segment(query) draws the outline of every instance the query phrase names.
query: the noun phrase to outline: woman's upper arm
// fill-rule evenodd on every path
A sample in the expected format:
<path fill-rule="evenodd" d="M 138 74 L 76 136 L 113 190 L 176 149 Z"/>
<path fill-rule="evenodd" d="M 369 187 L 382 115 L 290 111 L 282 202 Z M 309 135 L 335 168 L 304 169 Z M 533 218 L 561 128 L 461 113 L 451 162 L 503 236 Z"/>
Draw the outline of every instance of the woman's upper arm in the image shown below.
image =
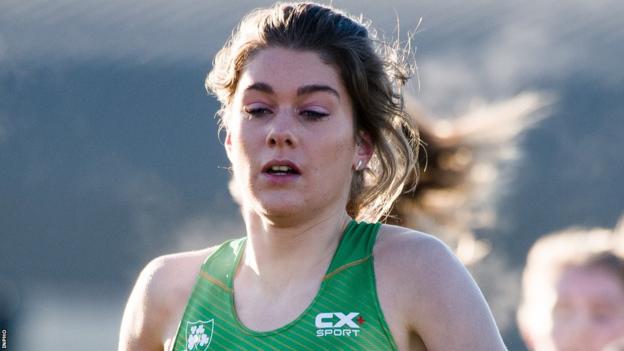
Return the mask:
<path fill-rule="evenodd" d="M 468 272 L 447 247 L 439 240 L 419 233 L 400 245 L 398 253 L 403 268 L 398 270 L 407 283 L 399 285 L 402 291 L 400 295 L 406 314 L 403 318 L 410 332 L 415 333 L 422 339 L 429 351 L 492 350 L 506 350 L 489 308 L 480 290 Z"/>
<path fill-rule="evenodd" d="M 133 288 L 125 308 L 120 329 L 118 350 L 123 351 L 130 350 L 135 351 L 150 350 L 163 350 L 162 338 L 164 326 L 166 321 L 166 308 L 163 306 L 166 301 L 165 293 L 166 283 L 167 282 L 163 268 L 165 264 L 163 258 L 157 258 L 152 261 L 142 270 Z"/>

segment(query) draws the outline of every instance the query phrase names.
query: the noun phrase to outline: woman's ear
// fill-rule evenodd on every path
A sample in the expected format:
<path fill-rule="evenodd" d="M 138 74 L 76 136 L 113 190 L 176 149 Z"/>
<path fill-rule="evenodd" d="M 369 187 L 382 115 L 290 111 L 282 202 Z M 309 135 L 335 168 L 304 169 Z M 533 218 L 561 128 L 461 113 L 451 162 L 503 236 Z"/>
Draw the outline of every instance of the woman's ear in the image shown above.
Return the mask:
<path fill-rule="evenodd" d="M 374 147 L 372 141 L 372 139 L 369 134 L 361 130 L 356 138 L 356 150 L 354 164 L 354 169 L 357 171 L 364 169 L 372 156 L 374 151 Z"/>
<path fill-rule="evenodd" d="M 227 128 L 225 130 L 225 136 L 224 145 L 226 153 L 230 162 L 232 161 L 231 158 L 231 149 L 232 145 L 231 138 L 231 134 Z"/>

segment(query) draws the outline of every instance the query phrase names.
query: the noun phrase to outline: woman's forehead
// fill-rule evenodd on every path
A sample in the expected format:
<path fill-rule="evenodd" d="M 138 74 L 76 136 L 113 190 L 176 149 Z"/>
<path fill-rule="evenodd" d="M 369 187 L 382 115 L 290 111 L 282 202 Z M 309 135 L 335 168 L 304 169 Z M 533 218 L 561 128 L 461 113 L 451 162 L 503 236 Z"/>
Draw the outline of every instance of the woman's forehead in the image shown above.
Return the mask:
<path fill-rule="evenodd" d="M 333 65 L 326 63 L 317 52 L 297 50 L 282 48 L 267 48 L 261 50 L 250 57 L 242 72 L 237 87 L 237 91 L 243 91 L 251 86 L 260 84 L 272 88 L 276 93 L 282 91 L 295 91 L 303 86 L 326 86 L 332 88 L 341 96 L 347 93 L 336 69 Z"/>
<path fill-rule="evenodd" d="M 607 267 L 569 267 L 562 271 L 556 284 L 558 294 L 596 296 L 596 297 L 605 296 L 619 297 L 624 305 L 624 284 L 615 272 L 610 271 Z"/>

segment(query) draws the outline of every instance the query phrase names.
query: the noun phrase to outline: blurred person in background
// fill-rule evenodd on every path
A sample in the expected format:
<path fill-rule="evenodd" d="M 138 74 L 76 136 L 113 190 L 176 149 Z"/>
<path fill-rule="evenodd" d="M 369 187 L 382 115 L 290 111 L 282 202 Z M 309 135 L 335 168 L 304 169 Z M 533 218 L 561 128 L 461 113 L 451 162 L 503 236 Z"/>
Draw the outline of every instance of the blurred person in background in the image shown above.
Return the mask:
<path fill-rule="evenodd" d="M 592 351 L 621 350 L 621 343 L 617 341 L 624 338 L 624 264 L 623 239 L 624 216 L 614 230 L 598 228 L 594 229 L 571 228 L 542 237 L 531 248 L 523 274 L 523 296 L 518 311 L 518 326 L 528 348 L 535 351 Z"/>
<path fill-rule="evenodd" d="M 406 228 L 379 223 L 408 182 L 417 177 L 417 132 L 403 106 L 401 88 L 411 72 L 399 47 L 381 44 L 366 24 L 330 7 L 309 3 L 285 4 L 255 11 L 245 17 L 225 47 L 218 54 L 206 84 L 222 103 L 221 123 L 225 131 L 225 148 L 232 165 L 234 189 L 246 227 L 246 238 L 230 241 L 215 247 L 160 257 L 149 263 L 139 277 L 126 306 L 120 333 L 119 350 L 149 350 L 262 349 L 325 350 L 348 349 L 389 350 L 506 350 L 486 302 L 466 270 L 445 245 L 430 236 Z"/>

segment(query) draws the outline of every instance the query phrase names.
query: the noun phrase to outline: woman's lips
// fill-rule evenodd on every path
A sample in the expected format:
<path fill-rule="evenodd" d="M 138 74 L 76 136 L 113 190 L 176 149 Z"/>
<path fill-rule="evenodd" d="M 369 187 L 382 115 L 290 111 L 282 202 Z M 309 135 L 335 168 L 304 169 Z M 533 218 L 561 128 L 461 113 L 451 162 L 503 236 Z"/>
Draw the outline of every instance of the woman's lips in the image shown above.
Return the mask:
<path fill-rule="evenodd" d="M 295 163 L 288 160 L 273 160 L 268 162 L 263 166 L 262 171 L 262 175 L 264 179 L 273 184 L 277 185 L 281 185 L 289 183 L 297 180 L 301 176 L 301 172 L 299 167 Z"/>
<path fill-rule="evenodd" d="M 288 160 L 271 160 L 264 165 L 262 169 L 262 173 L 276 174 L 281 173 L 299 175 L 301 174 L 299 167 L 294 163 Z"/>

